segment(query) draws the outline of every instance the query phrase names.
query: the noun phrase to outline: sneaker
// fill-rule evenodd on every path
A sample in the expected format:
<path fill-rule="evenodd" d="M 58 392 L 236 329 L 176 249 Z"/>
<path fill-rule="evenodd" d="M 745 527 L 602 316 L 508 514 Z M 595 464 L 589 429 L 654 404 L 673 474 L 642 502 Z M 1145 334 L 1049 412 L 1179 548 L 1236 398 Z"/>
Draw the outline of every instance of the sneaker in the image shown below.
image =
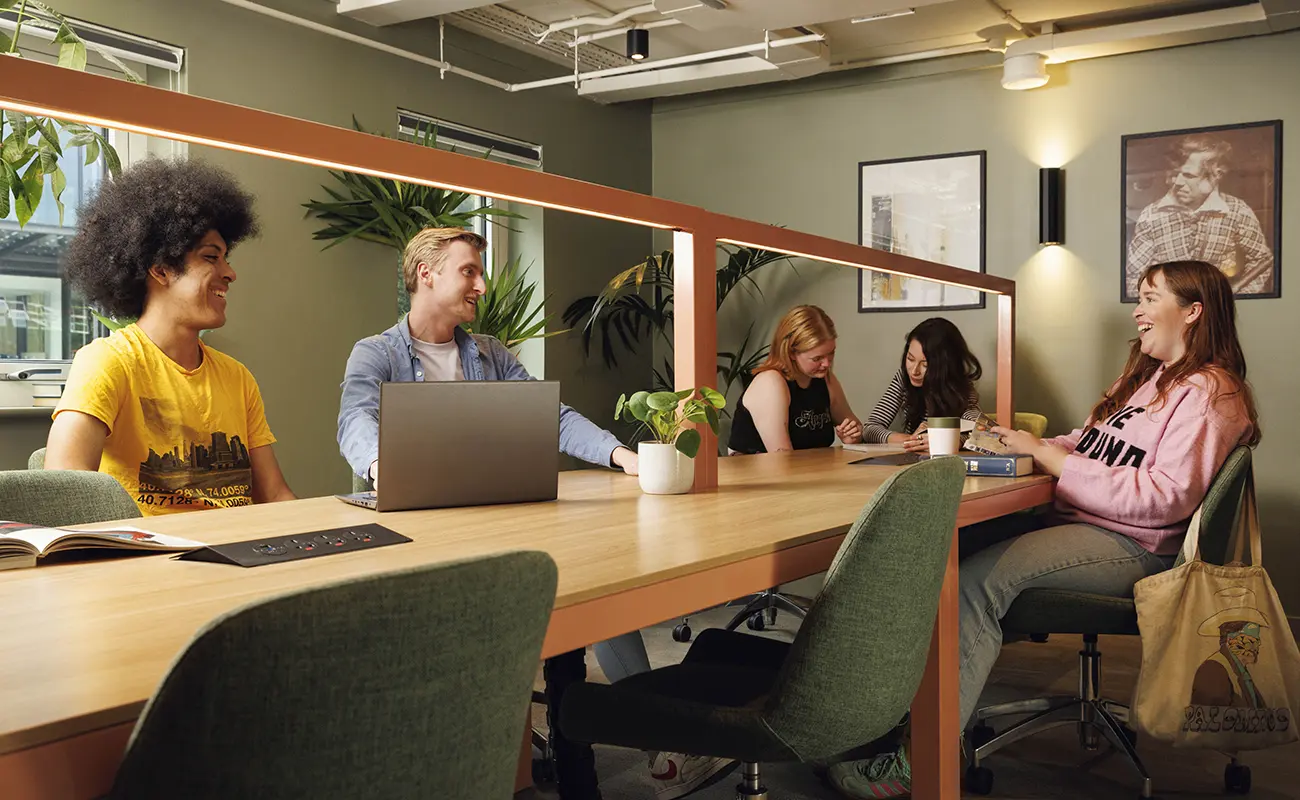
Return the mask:
<path fill-rule="evenodd" d="M 874 800 L 910 796 L 911 786 L 911 775 L 910 764 L 902 749 L 868 759 L 843 762 L 831 766 L 826 776 L 831 785 L 842 794 L 855 800 Z"/>
<path fill-rule="evenodd" d="M 733 759 L 688 755 L 676 753 L 659 752 L 650 755 L 650 772 L 656 800 L 674 800 L 683 797 L 700 788 L 715 775 L 735 767 L 739 762 Z"/>

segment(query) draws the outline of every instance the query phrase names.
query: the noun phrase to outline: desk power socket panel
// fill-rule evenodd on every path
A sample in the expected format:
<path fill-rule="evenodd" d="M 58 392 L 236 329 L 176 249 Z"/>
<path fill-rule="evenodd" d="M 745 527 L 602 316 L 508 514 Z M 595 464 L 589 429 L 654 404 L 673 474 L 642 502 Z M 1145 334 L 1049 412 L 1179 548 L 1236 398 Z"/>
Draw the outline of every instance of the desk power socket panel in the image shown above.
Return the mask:
<path fill-rule="evenodd" d="M 360 525 L 281 536 L 254 539 L 228 544 L 209 546 L 185 553 L 178 559 L 222 563 L 251 567 L 369 549 L 390 545 L 410 542 L 410 539 L 378 524 Z"/>

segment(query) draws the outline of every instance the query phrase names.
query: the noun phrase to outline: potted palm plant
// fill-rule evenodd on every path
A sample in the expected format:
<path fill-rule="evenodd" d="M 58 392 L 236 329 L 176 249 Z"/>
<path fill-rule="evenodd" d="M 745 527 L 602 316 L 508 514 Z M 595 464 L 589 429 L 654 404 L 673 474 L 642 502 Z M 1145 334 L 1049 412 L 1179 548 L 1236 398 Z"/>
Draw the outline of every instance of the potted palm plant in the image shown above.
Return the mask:
<path fill-rule="evenodd" d="M 710 387 L 656 392 L 638 391 L 629 398 L 621 394 L 615 409 L 615 421 L 638 422 L 646 428 L 652 438 L 638 443 L 639 485 L 646 494 L 681 494 L 690 490 L 694 476 L 694 459 L 701 444 L 701 434 L 690 423 L 707 424 L 716 436 L 719 425 L 719 411 L 726 406 L 725 397 Z"/>

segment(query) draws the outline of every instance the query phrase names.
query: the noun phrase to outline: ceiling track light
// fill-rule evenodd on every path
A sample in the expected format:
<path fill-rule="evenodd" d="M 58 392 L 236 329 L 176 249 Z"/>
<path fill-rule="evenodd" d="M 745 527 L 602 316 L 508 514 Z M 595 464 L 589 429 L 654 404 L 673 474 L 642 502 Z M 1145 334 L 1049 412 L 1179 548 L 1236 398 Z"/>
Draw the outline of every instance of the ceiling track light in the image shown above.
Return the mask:
<path fill-rule="evenodd" d="M 643 61 L 649 56 L 649 30 L 642 28 L 632 28 L 627 31 L 626 40 L 626 53 L 628 58 L 634 61 Z"/>

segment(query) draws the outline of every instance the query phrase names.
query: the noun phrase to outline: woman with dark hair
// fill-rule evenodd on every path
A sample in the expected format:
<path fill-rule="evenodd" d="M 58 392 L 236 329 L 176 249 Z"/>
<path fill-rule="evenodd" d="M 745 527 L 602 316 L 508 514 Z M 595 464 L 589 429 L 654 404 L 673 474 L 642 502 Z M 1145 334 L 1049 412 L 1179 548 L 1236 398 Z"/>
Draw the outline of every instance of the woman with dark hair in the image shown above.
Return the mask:
<path fill-rule="evenodd" d="M 972 715 L 1003 641 L 1000 619 L 1023 590 L 1033 588 L 1061 589 L 1131 598 L 1135 582 L 1172 567 L 1193 514 L 1231 451 L 1239 445 L 1255 446 L 1260 438 L 1258 419 L 1235 324 L 1232 286 L 1220 270 L 1202 261 L 1179 261 L 1154 265 L 1143 274 L 1135 316 L 1137 331 L 1124 372 L 1097 403 L 1082 428 L 1046 441 L 1023 431 L 994 428 L 1013 452 L 1031 454 L 1038 469 L 1058 478 L 1054 509 L 1048 514 L 1012 516 L 998 522 L 1001 540 L 960 561 L 960 705 L 964 724 Z M 911 787 L 906 744 L 897 751 L 873 759 L 835 764 L 827 775 L 840 792 L 857 799 L 894 796 Z"/>
<path fill-rule="evenodd" d="M 149 160 L 106 182 L 81 211 L 81 224 L 65 258 L 65 274 L 93 307 L 115 318 L 135 321 L 77 351 L 48 439 L 45 468 L 102 471 L 119 480 L 146 515 L 294 499 L 270 446 L 275 440 L 267 424 L 257 382 L 241 363 L 201 342 L 200 332 L 225 325 L 228 290 L 237 277 L 226 256 L 240 241 L 258 232 L 251 199 L 226 172 L 200 162 Z"/>
<path fill-rule="evenodd" d="M 926 417 L 960 417 L 974 421 L 980 414 L 978 394 L 974 386 L 983 374 L 978 360 L 970 351 L 959 329 L 947 319 L 935 317 L 921 322 L 907 335 L 899 370 L 868 418 L 863 434 L 863 442 L 901 444 L 909 451 L 928 452 L 928 440 L 923 435 Z M 901 410 L 903 414 L 902 432 L 891 432 L 891 426 Z"/>

